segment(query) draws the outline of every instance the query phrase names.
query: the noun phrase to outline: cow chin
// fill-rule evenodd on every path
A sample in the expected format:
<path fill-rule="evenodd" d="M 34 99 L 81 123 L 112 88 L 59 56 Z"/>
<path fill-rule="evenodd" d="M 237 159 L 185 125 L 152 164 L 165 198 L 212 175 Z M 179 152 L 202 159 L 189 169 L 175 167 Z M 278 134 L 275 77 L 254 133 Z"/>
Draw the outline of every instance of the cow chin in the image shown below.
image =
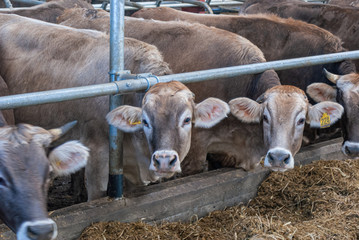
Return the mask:
<path fill-rule="evenodd" d="M 343 145 L 341 151 L 342 149 L 343 154 L 347 155 L 348 156 L 355 157 L 359 157 L 359 143 L 357 142 L 345 141 Z"/>
<path fill-rule="evenodd" d="M 269 150 L 265 158 L 264 163 L 264 167 L 270 168 L 273 171 L 279 171 L 283 172 L 294 168 L 294 160 L 292 155 L 291 152 L 283 148 L 276 147 Z"/>

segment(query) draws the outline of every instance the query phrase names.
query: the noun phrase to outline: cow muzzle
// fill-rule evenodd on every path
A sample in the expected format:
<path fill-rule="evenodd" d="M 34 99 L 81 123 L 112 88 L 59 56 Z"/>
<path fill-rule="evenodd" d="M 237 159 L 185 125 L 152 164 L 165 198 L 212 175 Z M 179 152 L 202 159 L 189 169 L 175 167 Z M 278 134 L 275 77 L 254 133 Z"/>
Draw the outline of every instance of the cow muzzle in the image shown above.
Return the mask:
<path fill-rule="evenodd" d="M 172 150 L 160 150 L 153 153 L 151 159 L 150 170 L 154 171 L 158 176 L 165 177 L 169 177 L 173 175 L 173 174 L 177 172 L 181 172 L 180 162 L 179 157 L 177 152 Z"/>
<path fill-rule="evenodd" d="M 286 171 L 286 170 L 294 168 L 294 160 L 292 155 L 291 152 L 285 149 L 281 148 L 274 148 L 269 150 L 265 158 L 264 162 L 264 166 L 269 168 L 274 171 Z"/>
<path fill-rule="evenodd" d="M 24 222 L 20 227 L 17 233 L 17 240 L 52 240 L 56 238 L 57 234 L 57 226 L 55 222 L 53 220 L 49 219 L 44 219 L 46 220 L 30 221 Z"/>
<path fill-rule="evenodd" d="M 359 143 L 355 142 L 347 141 L 345 141 L 342 147 L 342 150 L 343 154 L 347 155 L 348 156 L 359 156 Z"/>

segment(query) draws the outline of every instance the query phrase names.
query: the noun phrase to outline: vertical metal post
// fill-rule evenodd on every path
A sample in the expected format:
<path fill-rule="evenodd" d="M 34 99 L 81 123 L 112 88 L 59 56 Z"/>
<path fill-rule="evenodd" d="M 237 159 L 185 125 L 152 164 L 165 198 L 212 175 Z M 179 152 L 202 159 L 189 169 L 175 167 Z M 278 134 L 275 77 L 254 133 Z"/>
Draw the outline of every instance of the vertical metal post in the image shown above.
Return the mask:
<path fill-rule="evenodd" d="M 11 8 L 9 9 L 13 8 L 12 4 L 10 0 L 4 0 L 4 1 L 6 8 Z"/>
<path fill-rule="evenodd" d="M 124 72 L 124 0 L 111 0 L 110 19 L 110 82 L 120 80 L 121 76 Z M 109 173 L 108 196 L 116 198 L 121 198 L 123 194 L 123 145 L 122 147 L 123 134 L 114 127 L 110 125 L 109 132 L 110 132 L 109 141 L 110 148 Z M 110 110 L 112 110 L 123 103 L 123 97 L 119 95 L 117 96 L 110 96 Z"/>

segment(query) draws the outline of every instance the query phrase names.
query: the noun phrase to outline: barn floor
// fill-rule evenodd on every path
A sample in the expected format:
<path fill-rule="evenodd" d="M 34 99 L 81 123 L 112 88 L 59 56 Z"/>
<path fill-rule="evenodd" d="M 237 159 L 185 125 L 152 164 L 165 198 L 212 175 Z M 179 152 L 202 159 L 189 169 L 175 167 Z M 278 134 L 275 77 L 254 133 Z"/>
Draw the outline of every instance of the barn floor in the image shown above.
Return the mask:
<path fill-rule="evenodd" d="M 223 211 L 214 211 L 207 216 L 199 219 L 192 217 L 192 223 L 168 222 L 152 225 L 141 222 L 131 223 L 112 222 L 108 223 L 98 223 L 86 228 L 79 239 L 85 240 L 140 239 L 214 239 L 218 240 L 239 239 L 359 239 L 359 160 L 334 161 L 318 161 L 302 167 L 297 167 L 293 170 L 283 173 L 272 173 L 261 185 L 258 190 L 258 195 L 247 204 L 229 208 Z"/>

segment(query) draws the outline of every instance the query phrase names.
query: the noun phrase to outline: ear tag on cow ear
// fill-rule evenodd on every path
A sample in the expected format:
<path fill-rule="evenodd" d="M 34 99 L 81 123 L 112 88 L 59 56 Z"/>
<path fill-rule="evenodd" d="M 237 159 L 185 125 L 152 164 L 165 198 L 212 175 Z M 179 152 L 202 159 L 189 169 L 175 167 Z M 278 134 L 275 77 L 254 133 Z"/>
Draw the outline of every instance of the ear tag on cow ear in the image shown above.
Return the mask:
<path fill-rule="evenodd" d="M 130 121 L 129 120 L 129 124 L 132 125 L 137 125 L 143 123 L 140 121 L 134 122 Z"/>
<path fill-rule="evenodd" d="M 320 127 L 322 128 L 326 128 L 330 126 L 330 117 L 327 113 L 323 113 L 322 117 L 320 119 Z"/>

